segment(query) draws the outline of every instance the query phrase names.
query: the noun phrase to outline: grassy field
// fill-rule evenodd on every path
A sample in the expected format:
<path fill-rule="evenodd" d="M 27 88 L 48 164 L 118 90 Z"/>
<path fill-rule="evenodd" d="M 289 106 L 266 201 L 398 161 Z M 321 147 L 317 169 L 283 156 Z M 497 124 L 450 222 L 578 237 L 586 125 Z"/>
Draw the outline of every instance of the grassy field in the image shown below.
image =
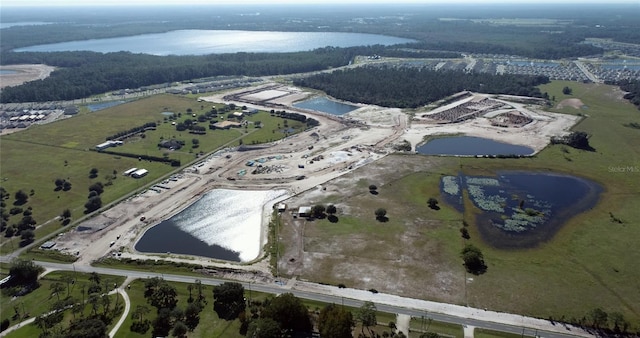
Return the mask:
<path fill-rule="evenodd" d="M 249 122 L 246 127 L 226 130 L 208 130 L 208 121 L 201 122 L 207 129 L 206 135 L 196 135 L 177 131 L 172 122 L 180 123 L 188 119 L 195 120 L 212 108 L 211 103 L 198 102 L 194 99 L 169 95 L 158 95 L 91 113 L 82 113 L 77 116 L 52 123 L 33 127 L 18 133 L 2 136 L 0 144 L 1 178 L 1 185 L 10 196 L 5 202 L 8 210 L 13 208 L 15 191 L 21 190 L 30 195 L 27 204 L 19 206 L 23 210 L 9 218 L 8 225 L 17 224 L 22 217 L 22 211 L 32 208 L 32 216 L 37 222 L 36 238 L 40 238 L 61 228 L 61 221 L 52 219 L 68 208 L 74 221 L 83 217 L 90 185 L 99 182 L 105 184 L 105 192 L 100 196 L 104 206 L 178 169 L 165 164 L 92 151 L 96 145 L 104 142 L 107 137 L 151 122 L 158 124 L 156 130 L 145 131 L 144 137 L 137 136 L 126 139 L 124 145 L 106 150 L 123 153 L 170 158 L 180 160 L 183 166 L 197 159 L 197 153 L 208 153 L 225 146 L 262 143 L 276 140 L 304 129 L 304 123 L 275 117 L 264 111 L 245 117 Z M 132 167 L 149 169 L 149 174 L 140 179 L 122 176 L 122 172 Z M 19 238 L 11 241 L 2 235 L 0 253 L 4 254 L 18 248 Z M 172 139 L 184 141 L 185 146 L 177 151 L 159 147 L 158 142 Z M 72 186 L 69 191 L 57 190 L 54 181 L 59 178 L 71 182 Z M 175 121 L 171 121 L 162 112 L 172 112 L 180 115 Z M 90 178 L 90 172 L 93 167 L 99 171 L 96 178 Z M 228 113 L 220 113 L 215 120 L 225 120 Z M 215 104 L 217 110 L 222 111 L 225 105 Z M 261 122 L 261 128 L 256 127 L 256 121 Z"/>
<path fill-rule="evenodd" d="M 598 306 L 608 313 L 618 312 L 623 315 L 635 330 L 640 329 L 640 292 L 638 288 L 640 251 L 634 250 L 640 238 L 640 142 L 640 131 L 623 125 L 640 121 L 640 111 L 621 98 L 621 93 L 613 86 L 567 82 L 554 82 L 540 88 L 559 102 L 566 98 L 580 98 L 585 106 L 581 109 L 565 108 L 558 112 L 586 116 L 573 130 L 588 132 L 594 152 L 583 151 L 560 145 L 549 146 L 533 159 L 487 159 L 465 158 L 443 160 L 435 166 L 428 164 L 433 158 L 423 157 L 424 164 L 420 166 L 397 156 L 379 161 L 353 175 L 330 182 L 321 198 L 307 203 L 334 203 L 338 205 L 338 223 L 321 220 L 304 223 L 304 251 L 315 260 L 304 265 L 311 267 L 302 273 L 302 278 L 367 289 L 372 285 L 379 290 L 495 310 L 566 321 L 579 320 Z M 466 212 L 462 214 L 445 205 L 439 190 L 440 175 L 492 175 L 501 170 L 529 170 L 577 175 L 598 182 L 604 189 L 598 204 L 591 210 L 570 219 L 552 239 L 532 249 L 498 250 L 483 242 L 474 224 L 476 209 L 466 200 Z M 464 219 L 469 223 L 470 242 L 482 250 L 489 270 L 483 275 L 465 275 L 459 253 L 465 243 L 457 232 Z M 374 220 L 373 211 L 379 207 L 386 208 L 389 221 L 382 223 Z M 429 196 L 440 199 L 441 210 L 434 212 L 424 206 Z M 379 195 L 368 194 L 366 186 L 372 183 L 379 185 Z M 573 96 L 562 95 L 564 85 L 573 88 Z M 398 174 L 407 166 L 414 166 L 413 173 Z M 285 236 L 288 227 L 284 224 L 282 232 Z M 441 284 L 448 277 L 452 284 Z"/>
<path fill-rule="evenodd" d="M 424 332 L 434 332 L 439 334 L 442 336 L 450 337 L 463 338 L 464 336 L 464 332 L 462 326 L 454 324 L 439 322 L 430 320 L 427 318 L 412 318 L 410 324 L 410 337 L 418 337 Z"/>
<path fill-rule="evenodd" d="M 582 151 L 562 146 L 550 146 L 533 159 L 520 161 L 461 160 L 464 173 L 484 173 L 507 169 L 551 170 L 585 177 L 601 184 L 605 189 L 597 206 L 592 210 L 570 220 L 552 240 L 535 249 L 510 251 L 495 250 L 478 241 L 473 241 L 482 249 L 489 267 L 487 274 L 475 278 L 468 286 L 469 301 L 471 305 L 543 317 L 563 318 L 567 320 L 580 318 L 598 306 L 609 312 L 620 312 L 640 329 L 640 294 L 637 285 L 640 273 L 635 267 L 640 257 L 640 252 L 627 249 L 636 246 L 640 233 L 639 221 L 640 217 L 640 149 L 635 145 L 640 144 L 640 131 L 626 127 L 626 123 L 639 120 L 640 114 L 631 104 L 619 98 L 620 93 L 610 86 L 569 82 L 555 82 L 540 88 L 559 100 L 566 98 L 580 98 L 588 109 L 563 108 L 562 113 L 583 114 L 587 117 L 573 129 L 591 134 L 590 142 L 595 152 Z M 564 96 L 560 90 L 566 85 L 573 89 L 573 96 Z M 613 221 L 609 213 L 622 220 L 622 224 Z M 478 238 L 479 234 L 471 228 L 471 238 Z"/>

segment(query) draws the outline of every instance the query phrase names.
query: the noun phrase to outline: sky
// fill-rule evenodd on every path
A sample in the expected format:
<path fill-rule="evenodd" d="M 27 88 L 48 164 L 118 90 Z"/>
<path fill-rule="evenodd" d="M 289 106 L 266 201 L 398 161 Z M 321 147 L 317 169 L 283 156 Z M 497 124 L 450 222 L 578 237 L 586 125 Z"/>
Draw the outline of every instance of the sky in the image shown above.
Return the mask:
<path fill-rule="evenodd" d="M 156 6 L 165 5 L 173 5 L 204 4 L 208 5 L 221 4 L 234 4 L 238 5 L 245 4 L 259 5 L 276 4 L 345 4 L 379 4 L 383 3 L 396 4 L 402 3 L 413 4 L 427 4 L 432 3 L 449 4 L 490 3 L 508 3 L 512 4 L 521 3 L 533 3 L 537 4 L 546 3 L 574 3 L 578 4 L 593 3 L 610 4 L 615 3 L 638 4 L 640 9 L 640 0 L 394 0 L 288 0 L 183 0 L 95 0 L 91 1 L 65 0 L 0 0 L 1 6 L 36 6 L 40 7 L 51 6 L 77 6 L 118 5 L 122 6 L 131 5 L 152 5 Z"/>

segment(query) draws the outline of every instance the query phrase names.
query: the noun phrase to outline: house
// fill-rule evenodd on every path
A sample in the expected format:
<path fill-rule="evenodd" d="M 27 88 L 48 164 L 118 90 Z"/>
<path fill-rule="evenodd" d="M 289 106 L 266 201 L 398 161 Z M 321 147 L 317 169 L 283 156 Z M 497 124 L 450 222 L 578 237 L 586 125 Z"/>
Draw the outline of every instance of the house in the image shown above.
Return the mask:
<path fill-rule="evenodd" d="M 225 121 L 220 121 L 222 122 L 218 122 L 211 125 L 210 126 L 211 129 L 222 129 L 239 128 L 243 125 L 242 124 L 237 122 Z"/>
<path fill-rule="evenodd" d="M 165 140 L 161 141 L 158 145 L 159 147 L 166 148 L 172 150 L 177 150 L 181 148 L 184 144 L 184 141 L 182 141 L 174 139 L 169 139 L 171 140 Z"/>

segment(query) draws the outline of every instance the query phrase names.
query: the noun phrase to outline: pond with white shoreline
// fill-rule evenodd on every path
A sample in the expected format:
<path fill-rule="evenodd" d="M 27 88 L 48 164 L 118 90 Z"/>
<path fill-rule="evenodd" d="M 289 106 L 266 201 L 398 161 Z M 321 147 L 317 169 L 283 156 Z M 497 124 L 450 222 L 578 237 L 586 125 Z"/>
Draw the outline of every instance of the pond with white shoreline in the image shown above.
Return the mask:
<path fill-rule="evenodd" d="M 179 213 L 147 230 L 135 245 L 136 250 L 146 253 L 170 253 L 200 256 L 229 261 L 246 262 L 253 260 L 260 255 L 262 233 L 263 209 L 266 204 L 288 196 L 288 192 L 284 190 L 242 190 L 214 189 L 194 203 Z"/>

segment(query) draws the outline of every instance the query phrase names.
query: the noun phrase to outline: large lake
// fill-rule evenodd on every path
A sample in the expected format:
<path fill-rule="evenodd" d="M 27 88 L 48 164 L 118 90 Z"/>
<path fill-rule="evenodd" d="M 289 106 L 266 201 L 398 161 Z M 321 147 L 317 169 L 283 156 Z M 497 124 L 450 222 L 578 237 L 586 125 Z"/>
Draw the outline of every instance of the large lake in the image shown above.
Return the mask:
<path fill-rule="evenodd" d="M 381 35 L 354 33 L 324 32 L 291 32 L 220 30 L 177 30 L 164 33 L 154 34 L 147 34 L 125 37 L 85 40 L 32 46 L 15 49 L 19 52 L 95 51 L 101 53 L 124 51 L 157 55 L 199 55 L 244 52 L 266 52 L 271 53 L 305 51 L 329 46 L 336 47 L 347 47 L 373 45 L 389 45 L 413 42 L 414 40 Z"/>
<path fill-rule="evenodd" d="M 287 194 L 286 190 L 247 191 L 220 189 L 215 189 L 181 212 L 149 229 L 135 245 L 135 249 L 142 252 L 155 253 L 163 253 L 167 252 L 207 257 L 223 260 L 246 262 L 257 258 L 261 250 L 260 244 L 262 235 L 263 209 L 265 204 Z"/>

